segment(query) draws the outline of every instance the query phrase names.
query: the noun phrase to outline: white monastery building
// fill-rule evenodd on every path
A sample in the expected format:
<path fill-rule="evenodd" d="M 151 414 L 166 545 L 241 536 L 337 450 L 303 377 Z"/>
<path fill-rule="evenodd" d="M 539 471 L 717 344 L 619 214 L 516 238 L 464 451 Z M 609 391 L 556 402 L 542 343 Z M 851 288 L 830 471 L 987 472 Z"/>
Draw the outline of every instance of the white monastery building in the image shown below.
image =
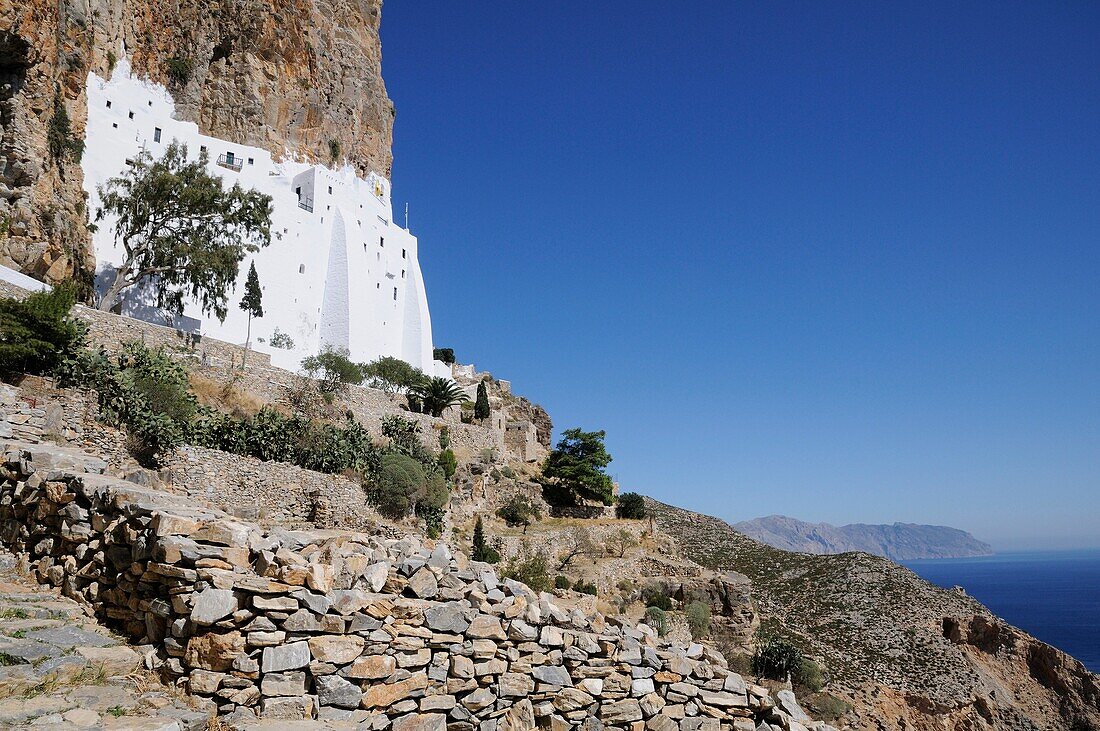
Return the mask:
<path fill-rule="evenodd" d="M 264 317 L 252 321 L 251 341 L 254 349 L 268 354 L 277 366 L 296 370 L 302 358 L 328 347 L 347 350 L 352 361 L 367 362 L 381 356 L 397 356 L 430 375 L 450 376 L 449 367 L 433 359 L 431 321 L 418 257 L 417 238 L 393 221 L 389 181 L 374 172 L 362 180 L 349 165 L 339 170 L 287 160 L 276 163 L 268 151 L 201 135 L 196 124 L 175 119 L 173 99 L 163 86 L 133 77 L 128 60 L 122 57 L 109 80 L 88 74 L 88 117 L 83 168 L 90 215 L 94 218 L 100 202 L 97 187 L 127 170 L 127 160 L 144 150 L 157 159 L 174 139 L 186 145 L 191 160 L 207 151 L 210 172 L 221 176 L 227 187 L 237 183 L 273 196 L 272 243 L 242 261 L 235 291 L 229 294 L 226 321 L 204 315 L 196 303 L 187 301 L 182 319 L 155 308 L 149 294 L 135 287 L 123 292 L 122 313 L 242 345 L 246 340 L 247 314 L 238 307 L 250 262 L 254 262 L 260 279 Z M 123 258 L 122 246 L 114 239 L 114 221 L 104 219 L 93 236 L 97 262 L 96 289 L 101 295 L 112 281 L 114 268 Z"/>

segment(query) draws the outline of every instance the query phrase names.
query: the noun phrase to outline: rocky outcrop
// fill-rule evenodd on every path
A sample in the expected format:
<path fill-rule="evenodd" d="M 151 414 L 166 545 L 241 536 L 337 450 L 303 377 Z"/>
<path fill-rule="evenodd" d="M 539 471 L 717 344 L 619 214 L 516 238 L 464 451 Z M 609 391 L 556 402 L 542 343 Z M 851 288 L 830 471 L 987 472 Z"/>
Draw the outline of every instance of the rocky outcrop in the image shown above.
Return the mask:
<path fill-rule="evenodd" d="M 901 523 L 886 525 L 854 524 L 835 526 L 825 523 L 810 523 L 785 516 L 773 515 L 733 524 L 734 529 L 767 545 L 784 550 L 818 554 L 836 554 L 854 551 L 860 551 L 897 561 L 984 556 L 992 554 L 991 547 L 964 531 L 952 527 Z"/>
<path fill-rule="evenodd" d="M 793 640 L 823 665 L 831 691 L 855 705 L 850 724 L 859 729 L 942 729 L 975 731 L 1011 729 L 1100 729 L 1100 688 L 1097 677 L 1075 659 L 1005 623 L 967 595 L 937 587 L 888 560 L 861 553 L 821 556 L 781 551 L 752 540 L 718 519 L 647 500 L 660 529 L 674 537 L 682 552 L 712 570 L 735 570 L 749 577 L 753 602 L 761 616 L 761 623 Z"/>
<path fill-rule="evenodd" d="M 553 596 L 496 576 L 491 567 L 452 554 L 445 544 L 425 545 L 413 537 L 392 541 L 355 533 L 266 531 L 184 498 L 104 476 L 105 462 L 57 445 L 3 444 L 3 482 L 0 486 L 0 540 L 30 560 L 35 577 L 90 605 L 99 618 L 158 651 L 150 663 L 230 720 L 327 718 L 355 720 L 375 729 L 574 728 L 645 728 L 684 731 L 829 729 L 807 718 L 791 694 L 772 694 L 727 669 L 721 656 L 701 645 L 678 646 L 659 639 L 654 630 L 557 608 Z"/>
<path fill-rule="evenodd" d="M 382 80 L 379 35 L 381 0 L 275 0 L 203 0 L 199 2 L 92 0 L 0 2 L 0 263 L 53 282 L 94 270 L 94 260 L 88 249 L 87 222 L 78 149 L 52 154 L 48 140 L 51 122 L 62 108 L 71 120 L 71 130 L 58 141 L 82 141 L 87 114 L 85 84 L 90 70 L 106 78 L 124 52 L 139 74 L 169 86 L 181 118 L 196 122 L 203 133 L 307 160 L 339 164 L 346 161 L 364 175 L 372 170 L 390 177 L 393 109 Z"/>

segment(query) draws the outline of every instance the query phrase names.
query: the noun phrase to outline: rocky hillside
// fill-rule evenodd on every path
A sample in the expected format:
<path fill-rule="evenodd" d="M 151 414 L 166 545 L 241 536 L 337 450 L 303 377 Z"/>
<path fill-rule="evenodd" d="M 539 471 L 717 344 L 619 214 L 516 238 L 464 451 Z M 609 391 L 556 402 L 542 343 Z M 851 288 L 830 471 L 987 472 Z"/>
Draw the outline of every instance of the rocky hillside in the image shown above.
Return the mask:
<path fill-rule="evenodd" d="M 859 551 L 885 557 L 895 561 L 983 556 L 992 554 L 991 547 L 964 531 L 952 527 L 901 523 L 886 525 L 854 524 L 835 526 L 825 523 L 811 523 L 780 515 L 774 515 L 733 524 L 734 529 L 762 543 L 783 550 L 816 554 L 836 554 L 854 551 Z"/>
<path fill-rule="evenodd" d="M 0 3 L 0 263 L 52 282 L 88 272 L 95 264 L 88 249 L 79 147 L 87 114 L 85 86 L 90 71 L 107 77 L 124 52 L 137 72 L 169 86 L 181 118 L 196 122 L 203 133 L 311 160 L 346 161 L 363 173 L 373 170 L 390 176 L 393 109 L 382 80 L 379 35 L 381 0 L 270 0 L 203 0 L 185 3 L 148 0 L 124 3 L 117 0 L 30 0 Z M 60 113 L 69 116 L 68 132 L 58 121 Z M 54 128 L 54 150 L 48 140 Z"/>
<path fill-rule="evenodd" d="M 966 594 L 940 589 L 886 559 L 859 553 L 819 557 L 777 550 L 748 538 L 723 521 L 649 500 L 659 528 L 674 537 L 683 553 L 712 570 L 736 571 L 751 578 L 753 598 L 765 632 L 784 635 L 821 661 L 831 681 L 830 689 L 853 703 L 858 720 L 852 726 L 863 729 L 1100 729 L 1100 680 L 1076 660 L 1005 623 Z"/>

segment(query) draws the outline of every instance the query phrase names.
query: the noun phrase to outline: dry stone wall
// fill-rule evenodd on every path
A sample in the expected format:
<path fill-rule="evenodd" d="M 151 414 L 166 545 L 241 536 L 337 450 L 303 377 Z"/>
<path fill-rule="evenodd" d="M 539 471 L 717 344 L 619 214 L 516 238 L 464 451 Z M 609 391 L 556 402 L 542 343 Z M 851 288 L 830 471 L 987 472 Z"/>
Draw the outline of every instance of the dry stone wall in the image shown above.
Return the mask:
<path fill-rule="evenodd" d="M 424 545 L 416 538 L 386 539 L 356 532 L 267 530 L 215 510 L 195 507 L 195 501 L 105 476 L 106 463 L 80 452 L 50 444 L 0 443 L 3 461 L 0 490 L 0 537 L 13 551 L 27 554 L 36 577 L 91 605 L 98 617 L 160 652 L 152 664 L 220 713 L 237 718 L 346 718 L 374 729 L 448 729 L 615 728 L 675 730 L 827 729 L 811 723 L 792 698 L 776 697 L 727 670 L 721 657 L 701 645 L 679 646 L 663 642 L 645 625 L 632 626 L 556 607 L 553 596 L 496 576 L 492 568 L 451 553 L 445 544 Z"/>

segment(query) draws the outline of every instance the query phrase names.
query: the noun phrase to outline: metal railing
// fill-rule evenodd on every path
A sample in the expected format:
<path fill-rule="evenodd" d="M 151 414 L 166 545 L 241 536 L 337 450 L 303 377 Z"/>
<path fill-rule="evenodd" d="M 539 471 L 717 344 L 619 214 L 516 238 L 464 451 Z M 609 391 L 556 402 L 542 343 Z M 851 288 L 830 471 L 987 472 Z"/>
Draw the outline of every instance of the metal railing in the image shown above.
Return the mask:
<path fill-rule="evenodd" d="M 243 165 L 243 158 L 226 154 L 221 154 L 217 159 L 217 165 L 238 172 L 242 171 Z"/>
<path fill-rule="evenodd" d="M 298 207 L 312 213 L 314 210 L 313 198 L 299 197 L 298 200 Z"/>

